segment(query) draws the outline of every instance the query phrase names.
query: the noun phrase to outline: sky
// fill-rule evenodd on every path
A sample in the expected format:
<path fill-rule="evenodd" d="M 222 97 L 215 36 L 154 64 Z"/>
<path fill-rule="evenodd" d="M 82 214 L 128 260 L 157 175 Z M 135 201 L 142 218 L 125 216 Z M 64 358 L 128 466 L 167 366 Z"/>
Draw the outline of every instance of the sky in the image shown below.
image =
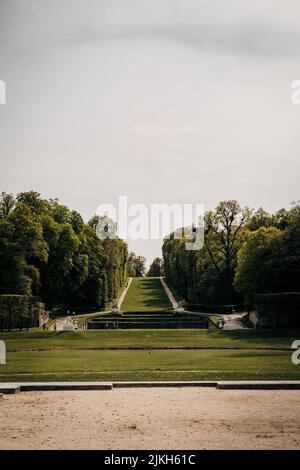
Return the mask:
<path fill-rule="evenodd" d="M 207 211 L 213 209 L 220 200 L 236 199 L 244 206 L 274 211 L 299 199 L 300 106 L 291 104 L 291 83 L 300 78 L 300 4 L 298 0 L 111 0 L 0 0 L 0 79 L 6 83 L 6 104 L 0 106 L 0 190 L 15 193 L 32 189 L 41 193 L 43 197 L 54 198 L 78 211 L 88 220 L 103 202 L 117 205 L 118 195 L 127 195 L 129 204 L 202 203 Z M 148 262 L 160 254 L 161 241 L 157 240 L 129 240 L 129 248 L 147 257 Z"/>

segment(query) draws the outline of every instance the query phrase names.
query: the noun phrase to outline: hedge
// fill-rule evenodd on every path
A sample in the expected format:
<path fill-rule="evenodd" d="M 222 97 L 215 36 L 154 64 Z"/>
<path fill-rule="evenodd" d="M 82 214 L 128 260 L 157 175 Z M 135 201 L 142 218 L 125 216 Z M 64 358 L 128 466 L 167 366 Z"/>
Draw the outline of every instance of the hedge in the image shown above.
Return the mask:
<path fill-rule="evenodd" d="M 10 330 L 13 328 L 18 328 L 27 327 L 31 326 L 34 321 L 34 317 L 38 315 L 38 311 L 43 308 L 43 304 L 40 303 L 36 297 L 23 295 L 14 295 L 7 294 L 3 295 L 0 295 L 0 328 L 2 331 L 5 327 Z"/>
<path fill-rule="evenodd" d="M 300 292 L 287 292 L 285 293 L 279 293 L 257 294 L 255 297 L 256 310 L 260 319 L 261 323 L 267 326 L 292 327 L 300 327 Z"/>
<path fill-rule="evenodd" d="M 207 313 L 228 314 L 234 313 L 233 312 L 233 308 L 234 310 L 238 307 L 235 305 L 217 305 L 197 304 L 192 304 L 188 303 L 185 307 L 185 310 L 189 311 L 193 311 Z"/>
<path fill-rule="evenodd" d="M 257 294 L 255 297 L 255 303 L 257 311 L 261 315 L 268 316 L 279 315 L 296 314 L 300 316 L 300 292 L 286 292 L 284 293 L 277 293 Z"/>

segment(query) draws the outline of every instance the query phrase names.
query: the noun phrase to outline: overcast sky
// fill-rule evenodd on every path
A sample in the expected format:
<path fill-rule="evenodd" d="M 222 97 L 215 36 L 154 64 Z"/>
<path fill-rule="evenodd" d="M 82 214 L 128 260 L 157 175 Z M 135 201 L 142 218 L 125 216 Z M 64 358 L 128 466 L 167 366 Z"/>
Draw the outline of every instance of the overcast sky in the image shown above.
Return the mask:
<path fill-rule="evenodd" d="M 87 219 L 94 214 L 99 204 L 116 201 L 118 195 L 128 195 L 129 203 L 203 203 L 206 209 L 212 209 L 220 200 L 233 198 L 248 206 L 256 208 L 263 206 L 270 211 L 289 206 L 290 202 L 299 199 L 300 106 L 291 105 L 291 82 L 300 78 L 300 0 L 4 0 L 0 0 L 0 78 L 7 84 L 7 105 L 0 105 L 0 190 L 16 193 L 32 189 L 38 191 L 45 197 L 58 197 L 61 202 L 78 211 Z M 150 259 L 160 254 L 160 242 L 129 242 L 130 248 Z"/>

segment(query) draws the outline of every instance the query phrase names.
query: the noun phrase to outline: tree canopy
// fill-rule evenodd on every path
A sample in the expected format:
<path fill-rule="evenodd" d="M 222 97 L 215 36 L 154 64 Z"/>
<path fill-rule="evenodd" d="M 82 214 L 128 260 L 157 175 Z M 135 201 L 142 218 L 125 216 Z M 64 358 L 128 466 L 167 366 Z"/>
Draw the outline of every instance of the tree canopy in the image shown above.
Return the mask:
<path fill-rule="evenodd" d="M 207 212 L 204 217 L 205 225 L 205 234 L 204 245 L 199 251 L 186 251 L 184 239 L 176 239 L 172 233 L 163 243 L 164 272 L 167 280 L 176 290 L 180 295 L 190 303 L 213 305 L 220 304 L 244 304 L 248 306 L 253 305 L 255 294 L 260 293 L 290 291 L 300 291 L 300 212 L 299 205 L 294 204 L 290 210 L 282 209 L 273 214 L 269 214 L 261 208 L 255 212 L 248 208 L 241 208 L 237 201 L 224 201 L 219 203 L 215 210 Z"/>
<path fill-rule="evenodd" d="M 162 275 L 163 266 L 163 262 L 162 258 L 158 257 L 156 257 L 151 264 L 147 274 L 147 276 L 152 277 L 157 277 Z"/>
<path fill-rule="evenodd" d="M 121 239 L 101 240 L 97 237 L 96 230 L 92 223 L 85 223 L 78 212 L 70 210 L 55 199 L 49 200 L 42 199 L 38 193 L 31 191 L 18 194 L 16 198 L 12 194 L 2 193 L 0 201 L 0 294 L 37 295 L 50 308 L 57 306 L 62 306 L 66 308 L 100 308 L 117 296 L 119 288 L 126 282 L 128 253 L 126 244 Z"/>
<path fill-rule="evenodd" d="M 129 253 L 128 262 L 128 275 L 131 277 L 140 277 L 145 275 L 146 271 L 146 260 L 143 256 L 139 256 L 134 253 L 135 252 L 131 252 Z"/>

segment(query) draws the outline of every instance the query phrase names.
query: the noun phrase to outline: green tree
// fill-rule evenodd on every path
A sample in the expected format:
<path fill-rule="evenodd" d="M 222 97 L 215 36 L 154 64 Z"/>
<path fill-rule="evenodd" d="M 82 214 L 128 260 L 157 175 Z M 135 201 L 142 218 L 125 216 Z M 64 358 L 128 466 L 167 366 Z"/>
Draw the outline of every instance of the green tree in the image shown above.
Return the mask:
<path fill-rule="evenodd" d="M 38 192 L 31 191 L 18 194 L 16 198 L 10 194 L 2 193 L 0 200 L 0 294 L 18 294 L 28 296 L 39 296 L 46 304 L 48 308 L 60 307 L 81 308 L 97 308 L 102 307 L 118 295 L 120 287 L 126 284 L 128 251 L 126 243 L 119 239 L 100 240 L 97 236 L 95 225 L 101 218 L 95 217 L 87 225 L 78 212 L 70 210 L 56 199 L 44 200 Z"/>
<path fill-rule="evenodd" d="M 147 276 L 152 277 L 152 276 L 155 277 L 161 276 L 162 272 L 163 265 L 162 258 L 158 257 L 156 257 L 151 264 L 147 274 Z"/>
<path fill-rule="evenodd" d="M 8 222 L 0 220 L 0 294 L 14 294 L 27 295 L 31 294 L 31 287 L 32 281 L 27 271 L 27 266 L 26 259 L 21 246 L 18 242 L 14 241 L 11 225 Z"/>
<path fill-rule="evenodd" d="M 83 283 L 78 292 L 76 300 L 79 305 L 90 308 L 104 308 L 107 301 L 107 281 L 105 269 L 104 249 L 102 243 L 96 235 L 95 229 L 87 224 L 84 229 L 84 237 L 85 241 L 83 245 L 83 253 L 87 256 L 88 262 L 88 271 Z"/>
<path fill-rule="evenodd" d="M 238 256 L 238 260 L 234 283 L 237 290 L 241 292 L 244 296 L 246 306 L 249 307 L 253 305 L 255 294 L 269 291 L 270 281 L 267 276 L 272 276 L 272 272 L 269 272 L 268 265 L 274 254 L 274 240 L 278 240 L 280 236 L 280 230 L 274 227 L 262 227 L 257 230 L 250 233 L 249 234 L 246 241 L 239 251 Z"/>
<path fill-rule="evenodd" d="M 263 227 L 249 234 L 245 243 L 241 248 L 238 254 L 238 261 L 235 279 L 235 285 L 238 290 L 243 293 L 247 307 L 253 306 L 255 294 L 263 293 L 294 292 L 300 292 L 300 216 L 292 209 L 294 214 L 289 214 L 287 218 L 288 222 L 283 230 L 276 227 Z"/>
<path fill-rule="evenodd" d="M 146 259 L 142 256 L 137 256 L 134 252 L 130 252 L 129 254 L 128 261 L 128 275 L 131 277 L 135 277 L 144 276 L 146 272 Z"/>
<path fill-rule="evenodd" d="M 245 236 L 245 225 L 251 215 L 251 210 L 247 208 L 242 209 L 236 201 L 222 201 L 216 209 L 205 214 L 205 244 L 199 251 L 187 251 L 185 246 L 186 240 L 182 238 L 177 240 L 173 233 L 164 241 L 163 248 L 164 269 L 167 280 L 188 302 L 206 304 L 221 304 L 232 303 L 238 300 L 233 284 L 237 252 L 242 243 Z"/>
<path fill-rule="evenodd" d="M 205 246 L 216 271 L 221 277 L 224 287 L 224 296 L 227 303 L 232 303 L 234 300 L 234 291 L 233 287 L 234 273 L 236 262 L 237 252 L 243 241 L 243 227 L 249 219 L 252 213 L 252 209 L 246 208 L 242 209 L 238 202 L 234 200 L 220 202 L 215 211 L 208 212 L 205 216 Z"/>

